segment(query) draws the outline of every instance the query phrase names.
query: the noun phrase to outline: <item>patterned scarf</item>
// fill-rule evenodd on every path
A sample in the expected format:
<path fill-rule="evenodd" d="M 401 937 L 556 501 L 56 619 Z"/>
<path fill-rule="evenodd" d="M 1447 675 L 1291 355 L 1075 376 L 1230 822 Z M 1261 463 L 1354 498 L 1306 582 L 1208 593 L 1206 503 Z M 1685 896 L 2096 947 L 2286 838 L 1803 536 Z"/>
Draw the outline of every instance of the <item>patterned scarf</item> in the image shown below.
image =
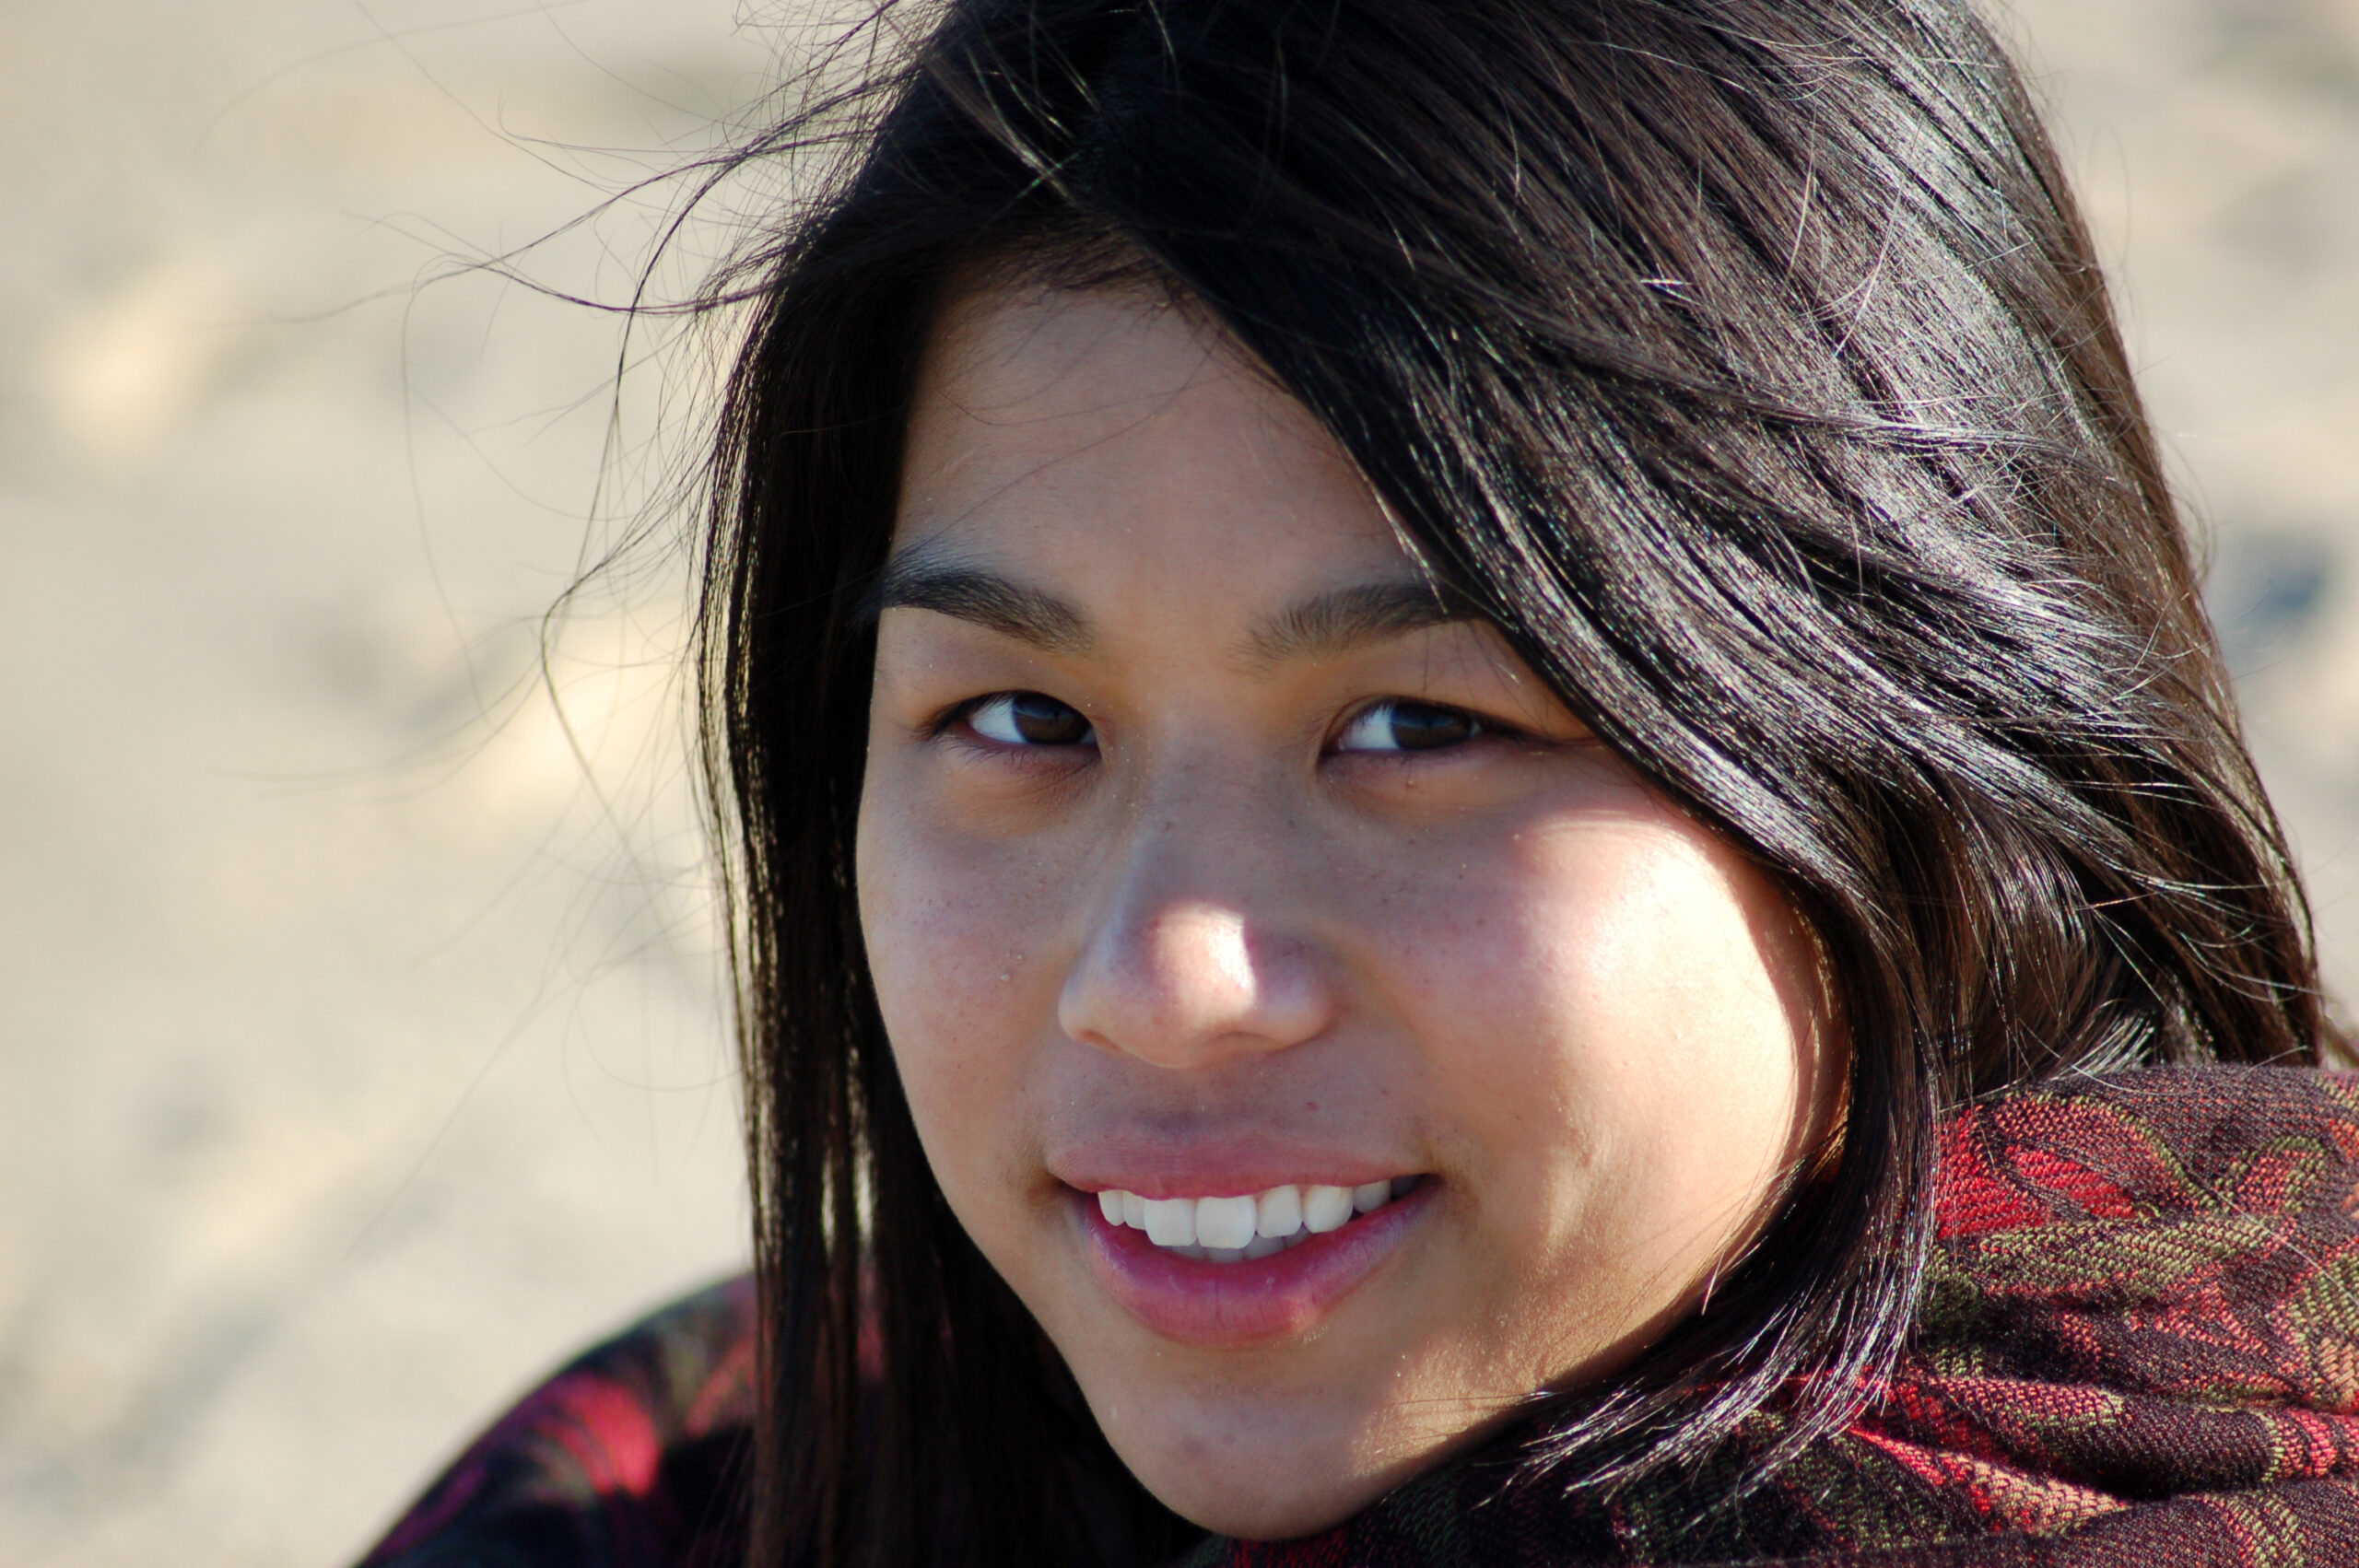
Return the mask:
<path fill-rule="evenodd" d="M 1412 1481 L 1332 1532 L 1286 1543 L 1205 1540 L 1186 1568 L 1565 1568 L 1584 1564 L 1875 1564 L 1884 1568 L 2308 1568 L 2359 1564 L 2359 1080 L 2295 1068 L 2156 1070 L 2041 1086 L 1966 1111 L 1947 1125 L 1931 1281 L 1907 1362 L 1866 1413 L 1736 1504 L 1717 1509 L 1784 1419 L 1771 1407 L 1708 1463 L 1596 1504 L 1502 1480 L 1515 1455 L 1496 1445 Z M 693 1299 L 569 1367 L 473 1446 L 368 1559 L 367 1567 L 718 1568 L 734 1554 L 752 1302 L 741 1281 Z"/>

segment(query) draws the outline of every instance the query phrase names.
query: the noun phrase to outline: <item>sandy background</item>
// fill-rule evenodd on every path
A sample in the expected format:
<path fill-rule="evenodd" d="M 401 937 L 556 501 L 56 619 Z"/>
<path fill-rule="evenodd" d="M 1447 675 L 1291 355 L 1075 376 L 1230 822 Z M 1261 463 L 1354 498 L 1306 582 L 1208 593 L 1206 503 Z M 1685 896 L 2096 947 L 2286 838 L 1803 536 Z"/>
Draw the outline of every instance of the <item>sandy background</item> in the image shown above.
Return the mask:
<path fill-rule="evenodd" d="M 630 177 L 705 146 L 715 122 L 757 99 L 788 40 L 747 27 L 721 0 L 6 1 L 0 21 L 0 1562 L 329 1565 L 353 1555 L 466 1432 L 565 1351 L 742 1256 L 734 1117 L 698 844 L 676 743 L 677 565 L 651 552 L 545 638 L 538 619 L 577 568 L 682 462 L 701 365 L 687 353 L 640 375 L 612 430 L 613 322 L 449 263 L 544 236 Z M 2113 263 L 2152 397 L 2217 544 L 2212 592 L 2245 681 L 2258 746 L 2314 879 L 2331 977 L 2359 983 L 2359 0 L 2025 0 L 2015 13 Z M 646 246 L 650 211 L 628 203 L 522 263 L 542 282 L 616 299 Z"/>

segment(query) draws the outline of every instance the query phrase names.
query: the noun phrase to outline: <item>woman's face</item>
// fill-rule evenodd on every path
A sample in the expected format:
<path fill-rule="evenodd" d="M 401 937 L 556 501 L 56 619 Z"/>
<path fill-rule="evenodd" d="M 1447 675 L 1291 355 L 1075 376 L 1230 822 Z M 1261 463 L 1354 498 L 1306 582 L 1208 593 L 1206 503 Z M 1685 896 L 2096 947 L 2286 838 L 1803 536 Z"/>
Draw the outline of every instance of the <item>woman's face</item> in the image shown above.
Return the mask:
<path fill-rule="evenodd" d="M 858 852 L 858 900 L 882 1012 L 931 1166 L 957 1217 L 1054 1340 L 1121 1457 L 1169 1506 L 1208 1527 L 1257 1538 L 1303 1533 L 1347 1516 L 1540 1388 L 1608 1374 L 1706 1295 L 1828 1123 L 1845 1053 L 1808 934 L 1764 875 L 1599 743 L 1482 622 L 1449 616 L 1423 588 L 1369 490 L 1322 428 L 1191 315 L 1140 292 L 980 291 L 948 312 L 920 378 L 881 623 Z"/>

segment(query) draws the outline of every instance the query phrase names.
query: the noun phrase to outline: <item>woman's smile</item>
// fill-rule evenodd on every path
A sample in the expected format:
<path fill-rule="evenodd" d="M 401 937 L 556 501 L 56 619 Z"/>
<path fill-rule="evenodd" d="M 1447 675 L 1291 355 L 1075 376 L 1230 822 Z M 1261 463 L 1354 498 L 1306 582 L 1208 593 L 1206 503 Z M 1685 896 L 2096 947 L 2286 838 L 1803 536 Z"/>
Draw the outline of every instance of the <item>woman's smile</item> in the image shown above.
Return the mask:
<path fill-rule="evenodd" d="M 1050 1335 L 1122 1460 L 1180 1513 L 1241 1535 L 1294 1535 L 1343 1517 L 1543 1388 L 1606 1374 L 1662 1329 L 1743 1247 L 1826 1125 L 1843 1055 L 1809 933 L 1745 857 L 1647 787 L 1504 644 L 1420 575 L 1367 486 L 1312 420 L 1190 311 L 1142 292 L 1065 293 L 980 290 L 951 308 L 921 379 L 882 605 L 857 872 L 864 938 L 894 1056 L 933 1172 L 958 1219 Z"/>
<path fill-rule="evenodd" d="M 1244 1346 L 1283 1336 L 1308 1336 L 1347 1293 L 1369 1284 L 1397 1251 L 1409 1245 L 1433 1191 L 1413 1176 L 1382 1181 L 1355 1187 L 1285 1184 L 1256 1194 L 1152 1200 L 1126 1191 L 1074 1207 L 1109 1297 L 1150 1330 L 1174 1341 L 1203 1347 Z"/>

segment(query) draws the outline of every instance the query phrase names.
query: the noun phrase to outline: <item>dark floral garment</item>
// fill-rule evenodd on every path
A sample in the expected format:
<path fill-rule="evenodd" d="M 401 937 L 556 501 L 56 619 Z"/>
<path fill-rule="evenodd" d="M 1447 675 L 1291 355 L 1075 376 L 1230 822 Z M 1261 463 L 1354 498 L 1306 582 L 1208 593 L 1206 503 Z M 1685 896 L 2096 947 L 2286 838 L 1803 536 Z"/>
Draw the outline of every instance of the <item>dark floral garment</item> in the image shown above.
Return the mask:
<path fill-rule="evenodd" d="M 1331 1533 L 1281 1544 L 1207 1539 L 1188 1568 L 1531 1568 L 1562 1564 L 1871 1564 L 1897 1568 L 2359 1568 L 2359 1079 L 2297 1069 L 2164 1069 L 2044 1086 L 1965 1111 L 1948 1126 L 1938 1200 L 1941 1239 L 1911 1355 L 1867 1414 L 1733 1506 L 1712 1511 L 1784 1418 L 1766 1410 L 1712 1463 L 1602 1504 L 1570 1502 L 1543 1488 L 1501 1489 L 1511 1454 L 1495 1447 L 1413 1481 Z M 734 1547 L 750 1303 L 741 1283 L 693 1300 L 574 1364 L 479 1441 L 369 1560 L 369 1568 L 443 1564 L 640 1568 L 725 1562 Z"/>

